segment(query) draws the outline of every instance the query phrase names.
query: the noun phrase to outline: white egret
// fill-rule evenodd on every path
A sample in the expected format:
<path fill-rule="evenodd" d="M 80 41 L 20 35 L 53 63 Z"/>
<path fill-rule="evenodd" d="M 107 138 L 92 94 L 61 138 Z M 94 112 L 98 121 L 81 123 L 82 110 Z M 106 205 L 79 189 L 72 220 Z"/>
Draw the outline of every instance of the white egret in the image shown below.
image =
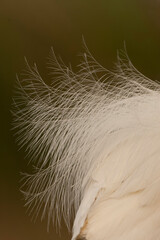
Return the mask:
<path fill-rule="evenodd" d="M 43 209 L 42 218 L 47 212 L 49 221 L 56 221 L 60 223 L 62 215 L 69 229 L 72 216 L 75 216 L 72 240 L 84 239 L 89 240 L 160 240 L 160 85 L 156 82 L 149 79 L 138 71 L 127 57 L 119 57 L 115 69 L 110 71 L 101 66 L 87 51 L 83 56 L 83 60 L 80 64 L 78 73 L 74 73 L 70 67 L 66 67 L 63 62 L 58 60 L 53 52 L 49 65 L 53 83 L 49 86 L 43 81 L 35 65 L 32 69 L 28 64 L 24 79 L 18 82 L 14 99 L 14 125 L 16 129 L 20 146 L 26 146 L 28 155 L 34 162 L 35 168 L 33 174 L 26 174 L 26 181 L 27 188 L 25 192 L 26 204 L 29 208 L 34 207 L 38 210 Z"/>

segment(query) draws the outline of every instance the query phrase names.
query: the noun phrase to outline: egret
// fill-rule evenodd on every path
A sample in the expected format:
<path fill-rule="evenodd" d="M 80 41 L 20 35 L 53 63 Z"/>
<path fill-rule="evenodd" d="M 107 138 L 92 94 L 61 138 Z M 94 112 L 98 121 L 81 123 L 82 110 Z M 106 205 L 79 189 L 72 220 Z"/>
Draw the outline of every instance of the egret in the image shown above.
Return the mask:
<path fill-rule="evenodd" d="M 49 223 L 55 221 L 60 225 L 62 216 L 67 226 L 71 227 L 72 218 L 74 218 L 72 230 L 72 240 L 160 240 L 160 86 L 158 82 L 150 80 L 135 68 L 129 58 L 122 53 L 118 54 L 117 61 L 113 70 L 108 70 L 96 61 L 87 49 L 80 62 L 78 71 L 74 72 L 71 67 L 67 67 L 62 60 L 58 59 L 53 50 L 48 65 L 52 81 L 49 85 L 43 80 L 36 66 L 30 67 L 28 62 L 23 80 L 18 79 L 14 98 L 13 109 L 14 127 L 16 131 L 17 139 L 19 145 L 26 148 L 28 158 L 33 161 L 34 169 L 32 174 L 25 174 L 25 189 L 24 194 L 28 208 L 35 209 L 36 215 L 42 209 L 42 218 L 47 214 Z"/>

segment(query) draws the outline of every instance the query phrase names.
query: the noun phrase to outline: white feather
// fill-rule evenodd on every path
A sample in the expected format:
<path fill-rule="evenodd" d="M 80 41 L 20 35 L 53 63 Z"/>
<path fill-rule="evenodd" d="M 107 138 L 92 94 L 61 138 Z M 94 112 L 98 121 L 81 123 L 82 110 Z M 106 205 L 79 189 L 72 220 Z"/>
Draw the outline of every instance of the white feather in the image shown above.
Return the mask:
<path fill-rule="evenodd" d="M 123 230 L 115 230 L 121 224 L 121 217 L 129 220 L 126 214 L 135 212 L 135 222 L 140 214 L 137 209 L 141 209 L 141 206 L 155 206 L 160 199 L 159 181 L 160 173 L 160 85 L 150 80 L 136 70 L 128 58 L 123 56 L 119 57 L 114 71 L 108 71 L 97 62 L 87 50 L 78 72 L 74 73 L 71 68 L 66 67 L 62 61 L 58 61 L 54 53 L 50 62 L 51 75 L 53 80 L 52 85 L 48 86 L 42 79 L 36 67 L 32 68 L 27 64 L 26 77 L 18 84 L 16 95 L 14 99 L 14 122 L 18 135 L 17 139 L 21 147 L 25 145 L 30 158 L 34 160 L 36 166 L 34 174 L 27 175 L 26 183 L 28 188 L 25 194 L 28 206 L 35 205 L 38 211 L 43 205 L 43 217 L 48 211 L 48 217 L 54 221 L 55 216 L 59 223 L 62 214 L 69 228 L 73 214 L 77 213 L 73 228 L 73 240 L 79 235 L 86 219 L 88 220 L 87 230 L 83 231 L 88 240 L 103 240 L 106 236 L 111 239 L 132 239 L 132 230 L 129 223 L 124 221 Z M 157 238 L 147 238 L 148 233 L 141 238 L 149 240 Z M 159 212 L 154 216 L 160 221 Z M 126 236 L 121 237 L 126 230 Z M 104 230 L 101 235 L 102 225 Z M 118 199 L 120 200 L 116 206 Z"/>

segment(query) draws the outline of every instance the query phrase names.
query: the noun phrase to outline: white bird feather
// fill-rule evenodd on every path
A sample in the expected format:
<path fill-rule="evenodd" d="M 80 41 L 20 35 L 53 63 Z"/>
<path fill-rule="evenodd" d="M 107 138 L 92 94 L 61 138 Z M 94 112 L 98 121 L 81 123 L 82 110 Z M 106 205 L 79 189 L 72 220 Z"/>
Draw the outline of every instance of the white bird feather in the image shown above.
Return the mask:
<path fill-rule="evenodd" d="M 43 81 L 35 65 L 32 69 L 28 64 L 24 79 L 17 84 L 13 110 L 14 118 L 14 126 L 17 132 L 17 140 L 20 146 L 25 146 L 29 156 L 36 166 L 33 174 L 26 174 L 25 184 L 28 186 L 25 195 L 27 206 L 34 206 L 38 211 L 43 208 L 42 218 L 47 212 L 49 221 L 57 219 L 59 224 L 62 215 L 69 229 L 73 216 L 75 216 L 72 240 L 84 238 L 88 240 L 125 240 L 140 239 L 151 240 L 160 239 L 160 137 L 160 84 L 149 79 L 139 72 L 133 65 L 127 56 L 119 56 L 115 69 L 111 72 L 99 64 L 86 49 L 83 59 L 79 66 L 80 70 L 75 74 L 71 68 L 65 66 L 63 62 L 58 60 L 53 51 L 49 65 L 51 72 L 52 82 L 50 86 Z"/>

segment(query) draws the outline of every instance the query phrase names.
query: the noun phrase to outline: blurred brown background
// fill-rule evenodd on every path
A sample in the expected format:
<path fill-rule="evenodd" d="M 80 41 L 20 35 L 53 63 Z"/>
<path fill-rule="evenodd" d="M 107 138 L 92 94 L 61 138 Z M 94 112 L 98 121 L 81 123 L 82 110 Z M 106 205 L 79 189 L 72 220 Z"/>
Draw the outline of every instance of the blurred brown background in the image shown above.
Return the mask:
<path fill-rule="evenodd" d="M 82 50 L 82 35 L 83 35 L 90 50 L 97 60 L 108 68 L 113 67 L 113 63 L 116 59 L 116 53 L 117 49 L 122 49 L 125 41 L 127 46 L 128 53 L 132 61 L 137 68 L 150 78 L 160 80 L 160 0 L 154 0 L 85 0 L 0 0 L 0 54 L 1 112 L 1 132 L 0 185 L 0 240 L 47 240 L 51 239 L 58 240 L 68 240 L 70 236 L 64 226 L 59 230 L 61 235 L 57 234 L 55 228 L 51 228 L 50 232 L 47 234 L 47 221 L 40 222 L 40 216 L 35 223 L 31 221 L 31 217 L 25 211 L 23 197 L 19 190 L 20 186 L 20 172 L 25 172 L 28 160 L 24 158 L 25 154 L 24 150 L 18 151 L 14 138 L 11 131 L 11 124 L 12 118 L 10 112 L 16 73 L 19 73 L 24 67 L 24 56 L 26 56 L 30 63 L 36 62 L 41 72 L 43 73 L 51 45 L 55 51 L 63 58 L 66 63 L 71 62 L 74 66 L 78 63 L 77 56 Z"/>

